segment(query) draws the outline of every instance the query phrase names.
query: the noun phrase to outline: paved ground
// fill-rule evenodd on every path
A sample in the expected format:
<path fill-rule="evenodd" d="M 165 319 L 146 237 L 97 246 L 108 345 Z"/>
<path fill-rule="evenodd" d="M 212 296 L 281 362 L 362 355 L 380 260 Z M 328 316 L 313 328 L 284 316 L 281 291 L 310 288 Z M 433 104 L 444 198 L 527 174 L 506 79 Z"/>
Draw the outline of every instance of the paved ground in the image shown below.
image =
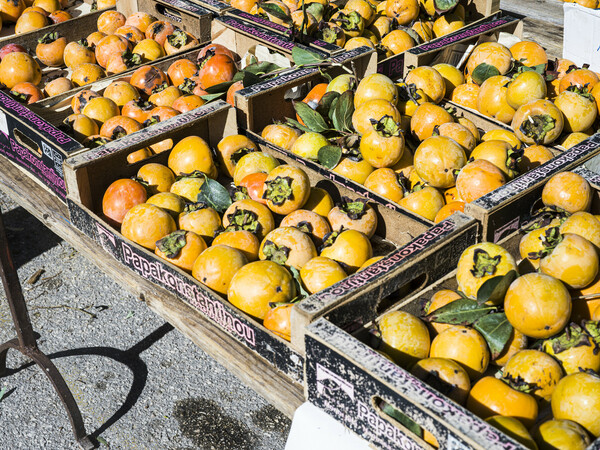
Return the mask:
<path fill-rule="evenodd" d="M 67 244 L 45 228 L 34 218 L 0 193 L 0 201 L 13 253 L 35 330 L 41 334 L 40 345 L 64 375 L 82 411 L 88 432 L 98 436 L 101 448 L 121 449 L 279 449 L 284 447 L 290 425 L 287 418 L 240 382 L 215 361 L 103 274 Z M 17 352 L 11 351 L 8 358 L 9 376 L 0 379 L 0 449 L 66 449 L 77 448 L 61 404 L 43 373 Z M 15 336 L 3 289 L 0 295 L 0 343 Z M 39 277 L 30 278 L 40 271 Z"/>

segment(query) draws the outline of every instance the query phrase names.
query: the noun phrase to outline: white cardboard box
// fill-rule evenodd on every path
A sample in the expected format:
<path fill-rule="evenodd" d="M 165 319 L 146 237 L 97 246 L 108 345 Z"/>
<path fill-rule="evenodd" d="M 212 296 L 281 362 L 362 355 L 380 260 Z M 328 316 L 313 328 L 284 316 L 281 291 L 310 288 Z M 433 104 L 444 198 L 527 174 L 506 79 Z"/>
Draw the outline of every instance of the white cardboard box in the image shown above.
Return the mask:
<path fill-rule="evenodd" d="M 600 10 L 587 8 L 575 3 L 564 3 L 564 30 L 563 57 L 572 61 L 577 65 L 589 64 L 591 69 L 595 71 L 600 71 Z"/>

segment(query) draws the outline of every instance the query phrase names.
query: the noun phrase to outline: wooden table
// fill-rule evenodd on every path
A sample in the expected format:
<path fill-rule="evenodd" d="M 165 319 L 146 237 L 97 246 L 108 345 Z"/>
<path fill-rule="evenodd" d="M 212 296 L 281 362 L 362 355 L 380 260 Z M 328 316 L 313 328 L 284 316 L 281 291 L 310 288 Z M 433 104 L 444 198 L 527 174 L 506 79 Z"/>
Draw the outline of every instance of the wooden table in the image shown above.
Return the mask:
<path fill-rule="evenodd" d="M 71 245 L 91 261 L 101 270 L 146 304 L 149 308 L 176 328 L 248 386 L 285 414 L 292 418 L 294 412 L 304 401 L 303 387 L 278 371 L 266 361 L 256 355 L 167 291 L 144 279 L 134 272 L 113 260 L 100 246 L 71 226 L 66 205 L 4 157 L 0 155 L 0 188 L 18 204 L 28 211 L 52 231 Z"/>

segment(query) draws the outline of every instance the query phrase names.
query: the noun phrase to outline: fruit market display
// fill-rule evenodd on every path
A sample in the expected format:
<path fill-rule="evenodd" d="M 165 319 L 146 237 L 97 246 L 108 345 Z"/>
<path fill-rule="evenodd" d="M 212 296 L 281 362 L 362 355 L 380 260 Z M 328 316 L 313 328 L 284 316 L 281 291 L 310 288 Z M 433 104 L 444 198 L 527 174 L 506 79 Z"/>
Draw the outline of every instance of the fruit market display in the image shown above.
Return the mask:
<path fill-rule="evenodd" d="M 564 59 L 549 61 L 545 51 L 540 45 L 532 41 L 521 41 L 508 48 L 498 42 L 487 42 L 476 46 L 466 62 L 463 80 L 450 67 L 444 66 L 447 75 L 443 76 L 451 88 L 446 97 L 463 106 L 474 109 L 487 116 L 511 126 L 519 140 L 526 144 L 548 145 L 559 144 L 568 148 L 590 136 L 598 129 L 597 124 L 600 90 L 598 74 L 586 68 L 579 68 L 571 61 Z"/>
<path fill-rule="evenodd" d="M 590 209 L 595 192 L 584 178 L 574 172 L 562 172 L 550 178 L 542 192 L 543 209 L 521 237 L 517 254 L 513 255 L 502 246 L 488 242 L 472 245 L 461 254 L 454 277 L 455 289 L 443 288 L 428 293 L 419 316 L 400 310 L 385 313 L 376 322 L 374 332 L 380 337 L 378 350 L 422 380 L 443 392 L 450 398 L 529 448 L 585 448 L 600 435 L 600 274 L 599 270 L 600 216 Z M 438 441 L 425 430 L 422 438 L 436 447 Z"/>
<path fill-rule="evenodd" d="M 208 144 L 199 136 L 188 136 L 177 143 L 169 153 L 167 165 L 151 162 L 141 166 L 135 179 L 118 179 L 108 186 L 102 200 L 102 215 L 127 238 L 150 250 L 193 276 L 199 282 L 279 335 L 289 340 L 291 304 L 331 285 L 375 262 L 390 249 L 389 244 L 371 244 L 379 218 L 374 209 L 363 200 L 343 197 L 337 206 L 326 190 L 312 186 L 306 173 L 301 168 L 281 163 L 271 155 L 260 151 L 252 141 L 240 134 L 224 137 L 217 145 L 215 159 Z"/>
<path fill-rule="evenodd" d="M 45 97 L 51 97 L 94 82 L 104 78 L 156 60 L 163 57 L 195 48 L 200 44 L 195 37 L 170 23 L 158 20 L 154 17 L 144 12 L 135 13 L 128 17 L 117 11 L 109 10 L 98 16 L 97 29 L 78 41 L 69 41 L 57 32 L 48 32 L 38 39 L 38 45 L 30 52 L 19 44 L 8 44 L 0 48 L 0 81 L 14 97 L 27 104 L 35 103 Z"/>
<path fill-rule="evenodd" d="M 166 72 L 154 65 L 144 65 L 136 69 L 130 76 L 115 80 L 100 93 L 87 89 L 81 90 L 72 97 L 70 102 L 71 112 L 60 127 L 88 147 L 93 148 L 199 107 L 208 102 L 223 97 L 233 105 L 233 95 L 237 90 L 262 80 L 266 75 L 281 68 L 275 64 L 255 62 L 248 65 L 242 70 L 238 69 L 239 56 L 220 44 L 209 44 L 202 48 L 194 58 L 179 58 L 169 64 Z M 168 140 L 130 155 L 130 162 L 134 162 L 161 151 L 169 150 L 172 146 L 172 140 Z"/>
<path fill-rule="evenodd" d="M 399 54 L 417 45 L 448 34 L 462 28 L 469 20 L 469 14 L 466 10 L 467 2 L 430 0 L 351 0 L 344 3 L 324 0 L 301 1 L 289 0 L 284 1 L 274 0 L 260 2 L 256 0 L 231 0 L 231 5 L 243 11 L 258 15 L 275 23 L 288 26 L 299 36 L 308 35 L 329 43 L 348 49 L 366 46 L 376 49 L 382 59 Z"/>
<path fill-rule="evenodd" d="M 34 0 L 34 2 L 21 0 L 3 0 L 0 3 L 0 29 L 9 25 L 14 25 L 14 30 L 15 34 L 20 34 L 39 29 L 71 19 L 72 15 L 66 10 L 69 6 L 69 0 Z M 114 6 L 114 1 L 112 5 L 103 5 L 102 7 Z"/>
<path fill-rule="evenodd" d="M 546 140 L 530 140 L 518 129 L 514 132 L 500 124 L 488 123 L 489 130 L 480 130 L 473 121 L 440 103 L 462 85 L 478 88 L 476 84 L 463 85 L 464 75 L 452 66 L 441 64 L 433 67 L 423 66 L 411 70 L 403 80 L 397 83 L 381 74 L 368 75 L 358 83 L 348 74 L 338 76 L 328 83 L 316 84 L 303 101 L 293 104 L 298 116 L 266 127 L 260 133 L 264 139 L 303 158 L 312 160 L 388 199 L 434 222 L 439 222 L 457 210 L 463 211 L 465 203 L 471 202 L 501 186 L 510 180 L 551 159 L 555 152 L 548 147 L 560 133 L 546 132 Z M 563 113 L 551 104 L 557 125 L 562 131 Z M 543 111 L 522 121 L 526 124 L 540 120 L 548 120 Z"/>

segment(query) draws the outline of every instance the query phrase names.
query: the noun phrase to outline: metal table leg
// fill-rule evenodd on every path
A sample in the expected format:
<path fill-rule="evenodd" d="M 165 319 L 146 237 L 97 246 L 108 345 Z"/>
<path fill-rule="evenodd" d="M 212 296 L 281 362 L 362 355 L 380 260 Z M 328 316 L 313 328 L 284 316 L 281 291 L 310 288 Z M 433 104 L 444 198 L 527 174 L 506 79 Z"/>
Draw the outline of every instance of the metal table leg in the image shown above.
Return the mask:
<path fill-rule="evenodd" d="M 25 302 L 17 272 L 12 260 L 7 239 L 1 211 L 0 212 L 0 274 L 5 290 L 17 335 L 18 337 L 0 345 L 0 378 L 6 374 L 6 359 L 9 348 L 17 350 L 34 361 L 43 371 L 49 379 L 64 405 L 70 420 L 74 435 L 79 445 L 84 449 L 88 450 L 97 447 L 86 433 L 84 423 L 78 406 L 70 390 L 61 374 L 49 358 L 39 349 Z"/>

